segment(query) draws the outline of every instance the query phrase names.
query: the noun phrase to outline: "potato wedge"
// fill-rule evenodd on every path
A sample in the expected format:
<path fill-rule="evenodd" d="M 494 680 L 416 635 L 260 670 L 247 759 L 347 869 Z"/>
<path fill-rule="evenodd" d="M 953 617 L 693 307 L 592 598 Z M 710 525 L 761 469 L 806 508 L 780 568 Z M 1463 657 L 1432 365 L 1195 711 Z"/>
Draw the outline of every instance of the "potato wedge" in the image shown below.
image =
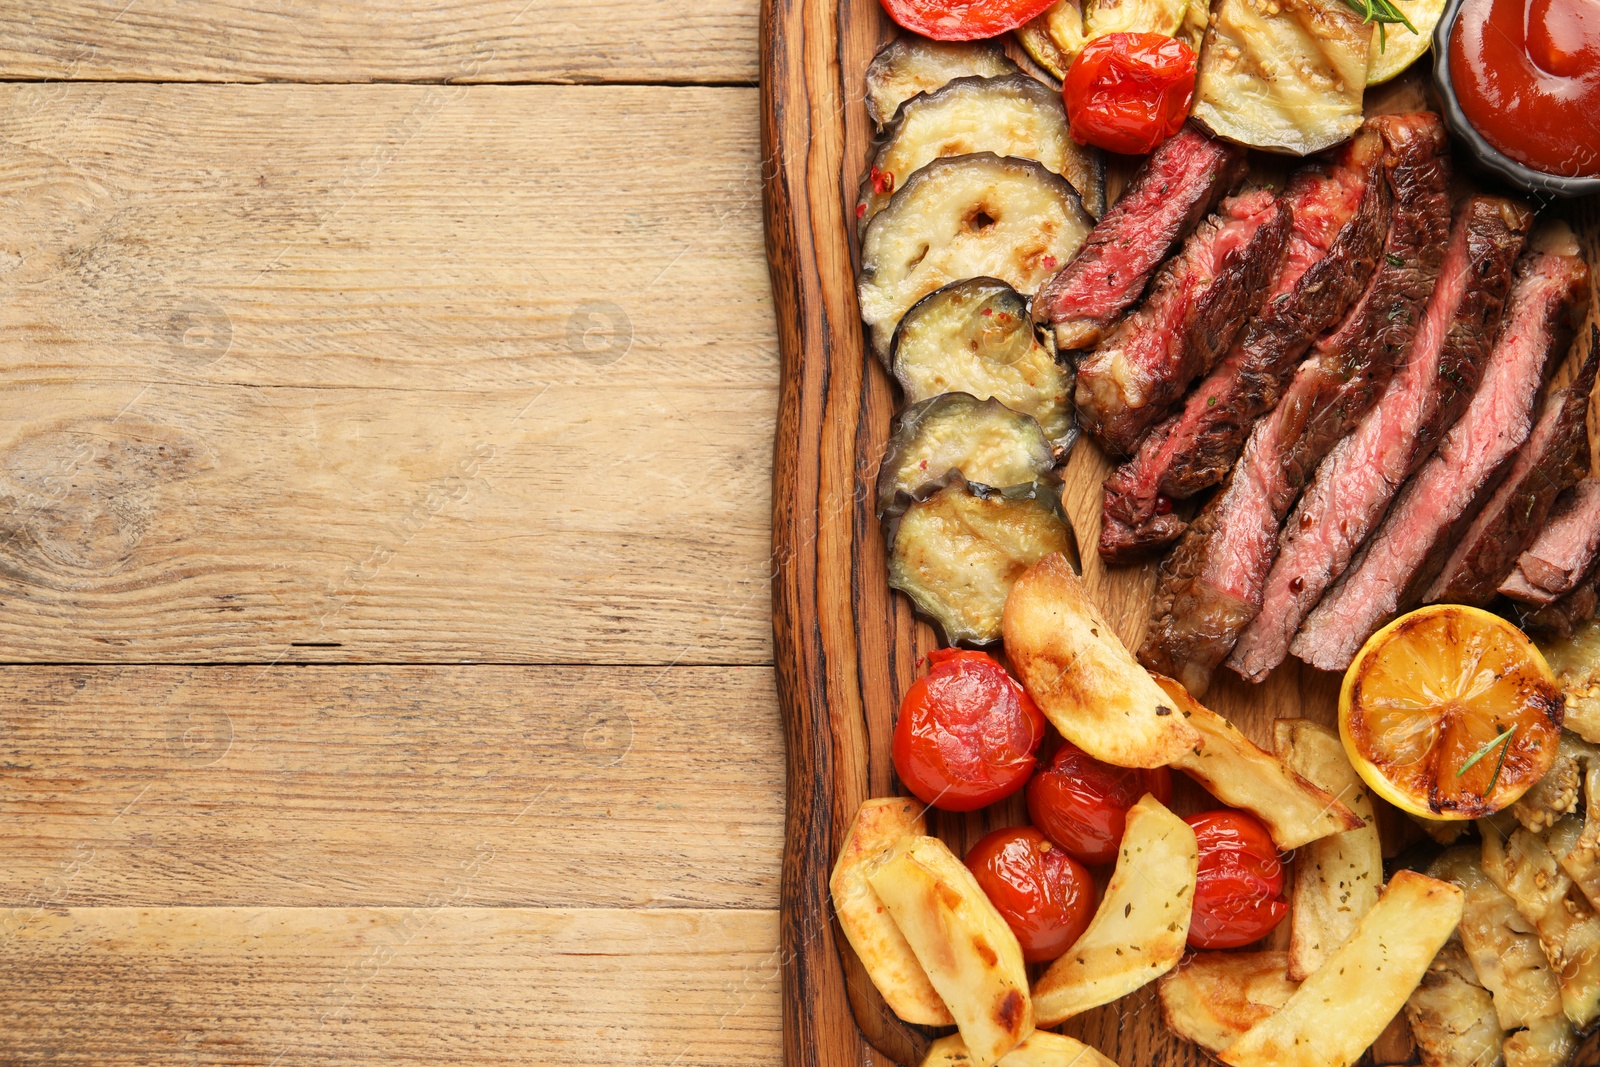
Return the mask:
<path fill-rule="evenodd" d="M 1279 850 L 1291 851 L 1309 842 L 1362 826 L 1360 819 L 1334 795 L 1292 773 L 1280 760 L 1256 746 L 1225 718 L 1196 701 L 1179 682 L 1156 674 L 1154 679 L 1186 721 L 1203 738 L 1202 745 L 1184 752 L 1170 764 L 1196 779 L 1224 803 L 1250 811 L 1264 822 Z"/>
<path fill-rule="evenodd" d="M 1437 953 L 1455 929 L 1462 915 L 1462 892 L 1457 886 L 1406 870 L 1397 871 L 1373 908 L 1362 920 L 1353 935 L 1290 998 L 1281 1009 L 1251 1028 L 1217 1057 L 1232 1067 L 1347 1067 L 1357 1061 L 1409 998 Z"/>
<path fill-rule="evenodd" d="M 1298 982 L 1316 970 L 1349 935 L 1379 897 L 1383 876 L 1381 847 L 1370 793 L 1351 764 L 1336 731 L 1308 719 L 1282 719 L 1274 724 L 1274 750 L 1290 771 L 1336 797 L 1361 820 L 1362 826 L 1310 842 L 1296 855 L 1291 892 L 1291 931 L 1289 975 Z"/>
<path fill-rule="evenodd" d="M 1565 1067 L 1579 1044 L 1573 1024 L 1563 1015 L 1558 1014 L 1532 1021 L 1528 1027 L 1510 1035 L 1502 1045 L 1505 1067 Z"/>
<path fill-rule="evenodd" d="M 1115 1063 L 1094 1048 L 1065 1035 L 1037 1030 L 999 1061 L 999 1067 L 1118 1067 Z M 920 1067 L 970 1067 L 971 1058 L 960 1035 L 952 1035 L 933 1042 Z"/>
<path fill-rule="evenodd" d="M 868 875 L 887 857 L 894 844 L 903 837 L 926 835 L 922 804 L 910 798 L 867 799 L 859 809 L 832 872 L 829 884 L 834 907 L 845 936 L 888 1006 L 902 1020 L 919 1025 L 948 1026 L 955 1021 L 918 962 L 907 941 L 868 882 Z"/>
<path fill-rule="evenodd" d="M 1459 941 L 1452 938 L 1439 953 L 1406 1003 L 1405 1014 L 1425 1067 L 1496 1067 L 1505 1033 L 1498 1022 L 1490 994 L 1481 986 Z"/>
<path fill-rule="evenodd" d="M 1024 961 L 1016 938 L 966 866 L 938 838 L 902 837 L 879 866 L 868 875 L 868 882 L 889 911 L 932 984 L 948 1008 L 968 1049 L 971 1067 L 991 1067 L 1033 1031 L 1034 1021 Z"/>
<path fill-rule="evenodd" d="M 1255 952 L 1199 952 L 1159 980 L 1157 988 L 1164 1019 L 1172 1032 L 1214 1054 L 1223 1050 L 1246 1031 L 1284 1005 L 1300 984 L 1287 976 L 1288 952 L 1279 950 Z"/>
<path fill-rule="evenodd" d="M 1171 970 L 1183 956 L 1192 910 L 1198 859 L 1194 830 L 1148 793 L 1129 810 L 1118 862 L 1093 920 L 1078 941 L 1046 971 L 1032 990 L 1034 1013 L 1039 1026 L 1053 1026 L 1073 1016 L 1133 992 Z"/>
<path fill-rule="evenodd" d="M 1200 743 L 1200 734 L 1175 712 L 1171 700 L 1125 647 L 1087 595 L 1081 581 L 1065 557 L 1058 553 L 1042 558 L 1015 582 L 1005 606 L 1001 625 L 1006 653 L 1030 696 L 1062 735 L 1095 758 L 1122 767 L 1151 768 L 1173 763 Z"/>

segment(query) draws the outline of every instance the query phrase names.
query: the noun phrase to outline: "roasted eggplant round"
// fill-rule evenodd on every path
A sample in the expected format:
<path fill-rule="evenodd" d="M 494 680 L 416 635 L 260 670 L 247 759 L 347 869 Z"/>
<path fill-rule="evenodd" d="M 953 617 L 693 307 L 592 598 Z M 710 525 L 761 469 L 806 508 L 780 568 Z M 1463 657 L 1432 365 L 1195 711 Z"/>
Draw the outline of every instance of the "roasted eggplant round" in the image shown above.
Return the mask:
<path fill-rule="evenodd" d="M 989 644 L 1000 639 L 1002 612 L 1013 583 L 1029 566 L 1052 552 L 1075 553 L 1072 532 L 1060 512 L 1052 486 L 1019 486 L 1004 490 L 981 490 L 957 479 L 952 484 L 913 504 L 891 526 L 889 533 L 889 576 L 891 586 L 908 594 L 920 612 L 939 626 L 949 643 Z"/>
<path fill-rule="evenodd" d="M 1055 450 L 1036 421 L 991 398 L 983 400 L 964 392 L 951 392 L 917 403 L 902 411 L 880 467 L 877 487 L 879 516 L 897 513 L 949 482 L 951 473 L 958 472 L 965 481 L 987 488 L 1001 488 L 1046 481 L 1055 467 Z"/>
<path fill-rule="evenodd" d="M 880 130 L 891 121 L 902 103 L 920 93 L 932 91 L 957 78 L 972 76 L 991 77 L 1017 73 L 1019 68 L 994 41 L 940 42 L 914 35 L 905 35 L 884 46 L 869 64 L 865 77 L 865 100 L 869 115 Z"/>
<path fill-rule="evenodd" d="M 976 278 L 954 283 L 924 297 L 903 316 L 892 342 L 891 369 L 910 404 L 945 393 L 962 392 L 981 398 L 994 397 L 1011 409 L 1034 418 L 1054 445 L 1060 458 L 1077 438 L 1072 404 L 1073 372 L 1058 363 L 1050 346 L 1041 341 L 1033 326 L 1025 299 L 1007 284 L 994 278 Z"/>
<path fill-rule="evenodd" d="M 1100 216 L 1104 198 L 1104 159 L 1096 148 L 1080 146 L 1071 139 L 1060 93 L 1021 73 L 994 78 L 970 77 L 956 79 L 940 89 L 906 100 L 888 129 L 859 190 L 857 214 L 861 231 L 879 213 L 906 179 L 934 159 L 983 152 L 1034 160 L 1070 181 L 1090 215 Z"/>
<path fill-rule="evenodd" d="M 983 276 L 998 278 L 1030 296 L 1076 253 L 1093 225 L 1072 185 L 1037 162 L 982 153 L 936 160 L 915 173 L 871 222 L 862 241 L 862 263 L 857 296 L 875 354 L 887 363 L 891 339 L 902 315 L 924 296 L 955 280 Z"/>

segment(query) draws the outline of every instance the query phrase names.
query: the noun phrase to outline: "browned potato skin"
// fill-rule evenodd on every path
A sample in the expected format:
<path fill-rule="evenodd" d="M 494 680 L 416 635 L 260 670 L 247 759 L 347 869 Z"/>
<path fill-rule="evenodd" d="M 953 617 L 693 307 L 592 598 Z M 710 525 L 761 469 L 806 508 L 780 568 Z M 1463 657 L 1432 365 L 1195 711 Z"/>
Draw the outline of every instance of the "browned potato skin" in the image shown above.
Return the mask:
<path fill-rule="evenodd" d="M 1165 1022 L 1174 1033 L 1213 1054 L 1219 1053 L 1250 1028 L 1280 1008 L 1300 985 L 1287 976 L 1288 953 L 1284 951 L 1238 952 L 1197 952 L 1177 969 L 1159 980 L 1157 988 Z"/>

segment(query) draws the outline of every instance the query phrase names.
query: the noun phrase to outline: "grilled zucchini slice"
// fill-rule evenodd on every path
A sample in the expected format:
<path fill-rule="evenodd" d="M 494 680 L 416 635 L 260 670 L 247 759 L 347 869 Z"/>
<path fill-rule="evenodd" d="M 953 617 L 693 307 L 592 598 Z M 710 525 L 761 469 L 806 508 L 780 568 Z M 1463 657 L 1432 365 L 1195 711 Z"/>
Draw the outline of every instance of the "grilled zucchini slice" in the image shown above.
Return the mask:
<path fill-rule="evenodd" d="M 995 397 L 1012 410 L 1033 417 L 1057 449 L 1059 463 L 1078 436 L 1071 402 L 1073 379 L 1071 370 L 1057 362 L 1051 344 L 1041 340 L 1031 321 L 1026 300 L 1006 283 L 992 278 L 973 278 L 946 286 L 923 298 L 904 315 L 892 341 L 891 370 L 911 404 L 950 392 L 965 392 L 979 398 Z"/>
<path fill-rule="evenodd" d="M 997 278 L 1030 296 L 1077 252 L 1093 224 L 1071 184 L 1035 161 L 979 153 L 936 160 L 915 173 L 869 224 L 862 242 L 862 266 L 858 281 L 858 301 L 876 355 L 887 363 L 892 337 L 901 317 L 923 296 L 959 279 L 984 276 Z"/>
<path fill-rule="evenodd" d="M 967 482 L 986 488 L 1004 488 L 1047 480 L 1055 465 L 1055 450 L 1033 417 L 1013 411 L 996 399 L 981 400 L 967 393 L 953 391 L 913 405 L 901 412 L 896 431 L 887 446 L 878 481 L 878 515 L 894 514 L 946 484 L 952 471 L 960 474 Z"/>
<path fill-rule="evenodd" d="M 1084 17 L 1080 0 L 1058 0 L 1043 13 L 1016 30 L 1017 38 L 1024 49 L 1037 64 L 1058 80 L 1064 81 L 1071 64 L 1088 39 Z"/>
<path fill-rule="evenodd" d="M 972 76 L 994 77 L 1017 73 L 1019 68 L 994 41 L 940 42 L 908 34 L 891 42 L 879 51 L 869 65 L 865 77 L 865 100 L 869 115 L 880 130 L 892 120 L 902 103 L 920 93 L 932 91 L 957 78 Z"/>
<path fill-rule="evenodd" d="M 1070 137 L 1061 95 L 1034 78 L 1019 73 L 995 78 L 969 77 L 956 79 L 940 89 L 909 99 L 899 110 L 860 185 L 857 209 L 858 226 L 862 231 L 908 177 L 934 159 L 985 151 L 998 155 L 1035 160 L 1066 179 L 1077 190 L 1086 210 L 1098 218 L 1104 203 L 1104 160 L 1096 148 L 1080 146 Z"/>
<path fill-rule="evenodd" d="M 1060 513 L 1053 490 L 1045 485 L 1016 486 L 1002 491 L 967 485 L 958 475 L 949 485 L 910 505 L 889 530 L 889 578 L 891 586 L 907 594 L 919 610 L 942 629 L 949 643 L 990 644 L 1000 639 L 1002 613 L 1013 582 L 1036 561 L 1054 552 L 1075 553 L 1072 533 Z"/>
<path fill-rule="evenodd" d="M 1042 14 L 1016 31 L 1019 41 L 1032 59 L 1057 79 L 1063 80 L 1078 52 L 1092 39 L 1114 32 L 1159 32 L 1183 40 L 1198 52 L 1202 44 L 1208 16 L 1209 0 L 1101 0 L 1091 3 L 1086 14 L 1079 0 L 1058 0 Z"/>

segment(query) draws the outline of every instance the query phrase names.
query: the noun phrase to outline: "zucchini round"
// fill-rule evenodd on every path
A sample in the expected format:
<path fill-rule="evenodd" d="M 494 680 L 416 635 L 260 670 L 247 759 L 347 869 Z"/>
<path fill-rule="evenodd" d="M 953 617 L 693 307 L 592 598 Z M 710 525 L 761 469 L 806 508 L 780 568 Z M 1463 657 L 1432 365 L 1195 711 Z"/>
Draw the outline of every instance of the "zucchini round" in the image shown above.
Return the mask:
<path fill-rule="evenodd" d="M 893 524 L 889 534 L 889 578 L 891 586 L 907 594 L 919 611 L 940 627 L 949 643 L 990 644 L 1000 639 L 1002 612 L 1013 583 L 1031 565 L 1052 552 L 1075 553 L 1073 534 L 1061 515 L 1052 490 L 1045 486 L 1021 486 L 1003 491 L 977 491 L 959 480 L 912 505 Z"/>
<path fill-rule="evenodd" d="M 903 102 L 921 93 L 934 90 L 957 78 L 975 75 L 989 77 L 1017 73 L 1019 68 L 994 41 L 941 42 L 907 34 L 881 48 L 869 65 L 865 78 L 865 100 L 869 115 L 880 130 L 890 122 Z"/>
<path fill-rule="evenodd" d="M 1076 253 L 1093 225 L 1072 185 L 1037 162 L 980 153 L 936 160 L 915 173 L 868 226 L 862 244 L 858 302 L 876 355 L 887 363 L 891 339 L 902 315 L 924 296 L 958 279 L 983 276 L 998 278 L 1030 296 Z"/>
<path fill-rule="evenodd" d="M 949 481 L 953 471 L 966 481 L 986 488 L 1005 488 L 1047 480 L 1055 465 L 1055 450 L 1034 418 L 1011 410 L 996 399 L 981 400 L 967 393 L 953 391 L 915 404 L 902 411 L 881 463 L 877 487 L 879 515 L 901 511 L 914 500 L 926 496 Z"/>
<path fill-rule="evenodd" d="M 1058 0 L 1049 9 L 1015 31 L 1018 39 L 1024 49 L 1037 64 L 1059 81 L 1064 81 L 1073 60 L 1087 41 L 1085 21 L 1079 0 Z"/>
<path fill-rule="evenodd" d="M 1063 456 L 1078 435 L 1070 399 L 1074 388 L 1072 371 L 1058 363 L 1050 345 L 1041 341 L 1033 326 L 1025 299 L 1007 284 L 994 278 L 976 278 L 954 283 L 924 297 L 902 317 L 891 346 L 891 369 L 910 404 L 947 392 L 965 392 L 979 398 L 994 397 L 1010 409 L 1032 417 Z"/>
<path fill-rule="evenodd" d="M 861 231 L 889 201 L 894 190 L 933 159 L 982 152 L 1034 160 L 1067 179 L 1078 192 L 1086 210 L 1098 218 L 1104 199 L 1104 160 L 1096 148 L 1079 146 L 1070 136 L 1061 94 L 1032 77 L 1020 73 L 995 78 L 965 77 L 904 102 L 887 131 L 860 186 L 857 213 Z"/>

